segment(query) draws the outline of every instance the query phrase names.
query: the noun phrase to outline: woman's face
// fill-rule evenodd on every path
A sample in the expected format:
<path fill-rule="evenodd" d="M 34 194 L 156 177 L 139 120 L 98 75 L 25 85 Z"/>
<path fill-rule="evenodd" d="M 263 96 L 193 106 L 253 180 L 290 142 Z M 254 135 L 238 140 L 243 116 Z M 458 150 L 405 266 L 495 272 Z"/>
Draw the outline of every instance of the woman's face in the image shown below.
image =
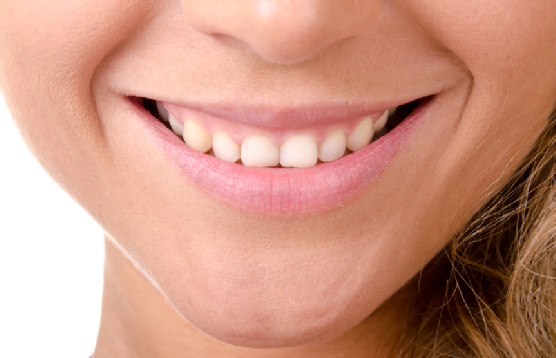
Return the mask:
<path fill-rule="evenodd" d="M 233 344 L 262 347 L 296 345 L 328 339 L 357 326 L 422 268 L 521 164 L 546 122 L 556 97 L 556 1 L 405 0 L 323 1 L 239 1 L 191 0 L 175 1 L 67 0 L 63 1 L 1 0 L 0 5 L 0 84 L 26 143 L 47 171 L 104 227 L 108 236 L 168 299 L 184 318 L 214 337 Z M 306 136 L 291 150 L 294 157 L 303 157 L 338 129 L 349 131 L 366 115 L 376 120 L 386 110 L 412 102 L 415 107 L 400 124 L 366 147 L 338 159 L 305 168 L 258 168 L 230 162 L 193 150 L 142 107 L 139 97 L 161 102 L 180 120 L 196 118 L 213 136 L 218 130 L 240 142 L 256 134 L 278 146 L 295 135 Z"/>

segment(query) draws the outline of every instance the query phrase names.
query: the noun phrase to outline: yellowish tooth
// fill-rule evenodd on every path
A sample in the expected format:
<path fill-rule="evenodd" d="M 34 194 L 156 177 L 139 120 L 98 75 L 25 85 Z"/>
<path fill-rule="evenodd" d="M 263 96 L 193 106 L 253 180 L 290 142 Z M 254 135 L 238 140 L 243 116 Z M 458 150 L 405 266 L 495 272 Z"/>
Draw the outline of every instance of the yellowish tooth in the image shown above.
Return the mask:
<path fill-rule="evenodd" d="M 183 137 L 186 144 L 191 148 L 197 151 L 201 152 L 205 152 L 209 151 L 212 147 L 212 139 L 199 124 L 191 120 L 186 119 L 184 124 L 184 128 Z"/>
<path fill-rule="evenodd" d="M 382 130 L 387 122 L 388 117 L 390 112 L 389 110 L 386 110 L 384 114 L 375 122 L 374 123 L 374 132 L 378 132 Z"/>
<path fill-rule="evenodd" d="M 235 143 L 232 139 L 222 132 L 216 132 L 213 136 L 213 148 L 215 156 L 223 160 L 233 163 L 240 159 L 240 146 Z"/>
<path fill-rule="evenodd" d="M 298 167 L 296 168 L 308 167 L 316 165 L 318 158 L 318 149 L 314 139 L 308 135 L 295 135 L 288 138 L 280 148 L 280 164 L 284 167 Z"/>
<path fill-rule="evenodd" d="M 346 136 L 342 130 L 337 130 L 329 135 L 319 149 L 319 153 L 318 155 L 319 159 L 325 162 L 336 160 L 344 155 L 346 148 Z"/>
<path fill-rule="evenodd" d="M 170 114 L 169 115 L 168 120 L 173 131 L 176 134 L 183 137 L 184 126 L 180 123 Z"/>
<path fill-rule="evenodd" d="M 241 157 L 242 163 L 246 166 L 268 167 L 278 165 L 280 161 L 280 153 L 279 148 L 274 145 L 267 137 L 258 135 L 246 137 L 241 146 Z"/>
<path fill-rule="evenodd" d="M 352 132 L 347 139 L 347 148 L 354 152 L 359 150 L 368 145 L 374 134 L 373 121 L 371 117 L 366 117 L 360 122 Z"/>

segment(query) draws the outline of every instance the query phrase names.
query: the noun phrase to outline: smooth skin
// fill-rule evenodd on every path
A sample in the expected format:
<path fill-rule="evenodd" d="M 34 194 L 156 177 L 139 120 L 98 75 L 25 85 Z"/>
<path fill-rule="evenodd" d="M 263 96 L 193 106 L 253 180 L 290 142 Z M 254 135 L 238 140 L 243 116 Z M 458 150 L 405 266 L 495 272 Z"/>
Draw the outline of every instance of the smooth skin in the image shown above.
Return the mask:
<path fill-rule="evenodd" d="M 0 13 L 0 85 L 19 129 L 39 163 L 106 229 L 106 272 L 101 326 L 94 357 L 353 357 L 384 356 L 392 349 L 409 314 L 403 308 L 415 290 L 411 280 L 521 164 L 545 124 L 556 100 L 556 1 L 492 1 L 358 0 L 175 1 L 67 0 L 61 1 L 1 0 Z M 160 100 L 212 104 L 270 105 L 282 109 L 329 101 L 403 102 L 434 94 L 434 103 L 379 179 L 344 205 L 314 214 L 273 217 L 235 210 L 197 187 L 173 165 L 153 142 L 125 96 L 134 95 Z"/>

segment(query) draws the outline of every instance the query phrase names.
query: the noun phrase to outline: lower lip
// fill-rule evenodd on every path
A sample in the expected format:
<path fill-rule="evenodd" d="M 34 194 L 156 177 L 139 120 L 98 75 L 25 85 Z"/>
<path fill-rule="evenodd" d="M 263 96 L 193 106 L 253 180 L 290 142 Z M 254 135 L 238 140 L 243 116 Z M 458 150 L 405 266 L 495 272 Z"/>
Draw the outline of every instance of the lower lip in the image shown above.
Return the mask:
<path fill-rule="evenodd" d="M 391 131 L 361 150 L 334 161 L 307 168 L 265 168 L 247 167 L 242 165 L 223 161 L 213 156 L 195 151 L 186 146 L 184 142 L 162 124 L 140 105 L 135 105 L 142 113 L 141 117 L 146 120 L 154 142 L 174 165 L 178 167 L 183 174 L 200 188 L 218 200 L 237 210 L 267 214 L 299 214 L 329 211 L 344 205 L 355 197 L 366 188 L 372 185 L 392 161 L 411 134 L 425 111 L 433 101 L 424 99 L 413 112 Z"/>

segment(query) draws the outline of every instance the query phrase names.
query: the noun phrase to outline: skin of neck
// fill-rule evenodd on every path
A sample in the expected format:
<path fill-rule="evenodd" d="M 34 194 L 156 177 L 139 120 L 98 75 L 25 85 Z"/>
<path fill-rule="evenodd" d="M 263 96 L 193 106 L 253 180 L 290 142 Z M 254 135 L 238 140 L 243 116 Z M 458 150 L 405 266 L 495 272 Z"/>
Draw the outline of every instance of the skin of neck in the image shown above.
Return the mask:
<path fill-rule="evenodd" d="M 109 238 L 105 237 L 105 254 L 103 294 L 100 326 L 93 358 L 130 357 L 168 358 L 179 357 L 204 357 L 208 358 L 225 357 L 263 358 L 298 357 L 390 357 L 397 349 L 408 318 L 408 305 L 414 292 L 414 286 L 411 281 L 357 326 L 332 340 L 299 347 L 273 348 L 254 348 L 234 346 L 213 338 L 194 327 L 168 302 L 163 295 L 122 252 Z"/>

